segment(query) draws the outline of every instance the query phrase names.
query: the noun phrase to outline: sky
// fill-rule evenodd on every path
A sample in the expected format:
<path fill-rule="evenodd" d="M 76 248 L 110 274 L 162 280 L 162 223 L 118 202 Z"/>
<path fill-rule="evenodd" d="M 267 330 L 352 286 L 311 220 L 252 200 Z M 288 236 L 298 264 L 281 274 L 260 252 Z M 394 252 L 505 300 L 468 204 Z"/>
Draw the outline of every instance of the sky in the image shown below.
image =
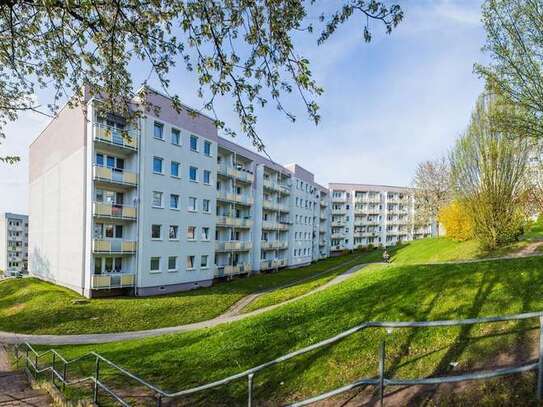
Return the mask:
<path fill-rule="evenodd" d="M 374 21 L 371 26 L 375 37 L 370 44 L 362 40 L 361 19 L 355 17 L 337 31 L 331 39 L 318 47 L 316 43 L 317 35 L 302 34 L 295 37 L 298 51 L 310 60 L 313 76 L 326 92 L 316 100 L 320 106 L 321 121 L 317 126 L 310 121 L 300 100 L 292 94 L 283 101 L 298 119 L 293 123 L 271 105 L 259 111 L 257 129 L 266 146 L 266 151 L 274 161 L 284 164 L 295 162 L 314 173 L 318 183 L 325 185 L 330 182 L 345 182 L 396 185 L 410 185 L 417 163 L 445 154 L 466 126 L 476 99 L 483 89 L 483 82 L 473 72 L 473 63 L 485 63 L 489 57 L 480 51 L 486 37 L 480 19 L 480 2 L 476 0 L 419 0 L 400 1 L 405 14 L 403 22 L 389 35 Z M 0 155 L 20 155 L 21 161 L 15 165 L 0 164 L 0 211 L 28 213 L 28 147 L 51 119 L 32 113 L 26 113 L 6 127 L 7 138 L 0 146 Z M 196 96 L 197 83 L 194 76 L 180 68 L 171 75 L 171 93 L 178 94 L 185 104 L 199 108 L 203 101 Z M 231 98 L 218 99 L 215 107 L 219 117 L 236 129 L 237 117 L 233 111 Z M 148 75 L 148 71 L 134 65 L 132 69 L 136 83 Z M 45 90 L 36 96 L 39 102 L 46 106 L 51 95 Z M 245 146 L 251 145 L 241 133 L 234 141 Z"/>

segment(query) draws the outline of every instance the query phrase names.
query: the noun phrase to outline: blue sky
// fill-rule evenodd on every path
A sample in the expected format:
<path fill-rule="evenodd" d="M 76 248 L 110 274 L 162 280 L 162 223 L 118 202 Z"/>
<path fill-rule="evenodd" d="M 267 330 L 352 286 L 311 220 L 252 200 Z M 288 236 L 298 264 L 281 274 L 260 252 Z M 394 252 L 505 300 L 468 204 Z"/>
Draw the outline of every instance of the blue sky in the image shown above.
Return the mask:
<path fill-rule="evenodd" d="M 410 184 L 417 162 L 435 158 L 448 150 L 465 127 L 476 98 L 483 88 L 483 82 L 473 74 L 473 63 L 487 60 L 481 51 L 484 40 L 484 31 L 480 22 L 480 1 L 413 0 L 400 2 L 405 12 L 405 19 L 391 35 L 384 35 L 381 27 L 373 22 L 374 40 L 368 45 L 361 38 L 360 19 L 355 17 L 322 46 L 316 46 L 316 36 L 302 35 L 297 37 L 297 44 L 302 54 L 311 60 L 313 76 L 326 91 L 318 100 L 321 110 L 322 122 L 317 126 L 310 122 L 300 101 L 294 96 L 287 97 L 284 102 L 298 116 L 294 125 L 271 105 L 259 113 L 258 130 L 265 142 L 267 151 L 275 161 L 282 163 L 296 162 L 316 174 L 317 181 L 323 184 L 330 182 L 351 182 L 405 185 Z M 8 138 L 0 147 L 0 155 L 19 154 L 23 160 L 15 166 L 0 165 L 0 211 L 28 212 L 28 147 L 49 120 L 34 114 L 26 114 L 7 127 Z M 196 95 L 196 83 L 194 77 L 180 68 L 172 73 L 172 93 L 177 93 L 186 104 L 200 108 L 202 102 Z M 222 119 L 235 128 L 238 120 L 232 110 L 230 98 L 217 101 L 216 109 Z M 48 92 L 38 95 L 40 103 L 47 104 Z M 146 77 L 148 73 L 134 70 L 135 79 Z M 235 141 L 247 146 L 247 140 L 240 134 Z"/>

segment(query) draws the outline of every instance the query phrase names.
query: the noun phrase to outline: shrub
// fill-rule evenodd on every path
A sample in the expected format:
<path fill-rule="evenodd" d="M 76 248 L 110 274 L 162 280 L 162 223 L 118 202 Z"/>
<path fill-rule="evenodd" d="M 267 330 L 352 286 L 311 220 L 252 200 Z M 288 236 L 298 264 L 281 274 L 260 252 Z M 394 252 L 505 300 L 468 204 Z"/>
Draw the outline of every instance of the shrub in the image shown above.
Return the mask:
<path fill-rule="evenodd" d="M 453 201 L 447 206 L 441 209 L 439 213 L 439 222 L 445 227 L 446 236 L 454 240 L 463 241 L 473 238 L 473 223 L 465 206 L 458 201 Z"/>

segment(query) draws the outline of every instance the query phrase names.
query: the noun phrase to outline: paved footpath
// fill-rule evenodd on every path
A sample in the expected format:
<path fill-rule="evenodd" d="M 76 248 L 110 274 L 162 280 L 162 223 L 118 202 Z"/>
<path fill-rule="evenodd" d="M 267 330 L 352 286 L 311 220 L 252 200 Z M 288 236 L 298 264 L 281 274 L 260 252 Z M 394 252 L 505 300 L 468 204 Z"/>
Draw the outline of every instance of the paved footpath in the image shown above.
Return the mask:
<path fill-rule="evenodd" d="M 38 345 L 66 345 L 89 344 L 105 343 L 158 336 L 166 334 L 188 332 L 200 329 L 214 327 L 218 325 L 236 321 L 244 319 L 267 312 L 276 308 L 296 301 L 340 283 L 351 277 L 356 273 L 365 268 L 369 264 L 358 264 L 321 286 L 302 295 L 283 302 L 242 314 L 232 310 L 236 305 L 218 317 L 208 320 L 179 326 L 140 331 L 136 331 L 116 333 L 96 334 L 68 335 L 42 335 L 20 334 L 0 331 L 0 343 L 6 343 L 11 344 L 27 342 Z M 245 296 L 240 302 L 246 300 Z M 240 306 L 239 311 L 244 308 Z"/>
<path fill-rule="evenodd" d="M 32 388 L 25 374 L 21 371 L 14 372 L 11 369 L 7 354 L 2 346 L 0 346 L 0 407 L 21 407 L 25 406 L 42 407 L 51 406 L 51 401 L 50 396 L 44 391 Z"/>
<path fill-rule="evenodd" d="M 240 320 L 264 313 L 279 307 L 299 300 L 345 281 L 357 272 L 364 268 L 369 264 L 358 264 L 321 286 L 302 295 L 280 303 L 245 313 L 241 313 L 242 309 L 257 298 L 257 297 L 273 290 L 265 291 L 249 295 L 241 299 L 222 315 L 209 320 L 184 325 L 140 331 L 135 331 L 115 333 L 71 335 L 42 335 L 20 334 L 0 331 L 0 343 L 13 344 L 27 342 L 39 345 L 68 345 L 105 343 L 152 337 L 168 334 L 189 332 L 200 329 L 214 327 L 218 325 Z M 525 251 L 524 253 L 490 258 L 412 264 L 416 265 L 457 264 L 475 263 L 524 257 L 534 257 L 543 256 L 543 253 L 534 253 L 535 249 Z M 274 290 L 296 284 L 311 279 L 307 278 L 284 286 L 274 288 Z M 314 278 L 338 268 L 338 266 L 310 278 Z"/>

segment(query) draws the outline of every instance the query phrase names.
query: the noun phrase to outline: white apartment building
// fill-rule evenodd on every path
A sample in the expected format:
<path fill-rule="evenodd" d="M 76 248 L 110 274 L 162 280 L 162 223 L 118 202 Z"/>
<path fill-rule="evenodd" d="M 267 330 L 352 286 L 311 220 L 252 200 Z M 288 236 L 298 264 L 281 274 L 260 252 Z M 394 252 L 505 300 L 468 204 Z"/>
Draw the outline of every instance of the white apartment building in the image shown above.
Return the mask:
<path fill-rule="evenodd" d="M 420 226 L 414 224 L 414 216 L 416 208 L 413 192 L 411 188 L 379 185 L 333 183 L 328 185 L 332 196 L 331 227 L 331 253 L 355 249 L 359 247 L 371 245 L 376 246 L 380 245 L 387 246 L 395 245 L 399 243 L 431 236 L 432 232 L 431 224 Z"/>
<path fill-rule="evenodd" d="M 9 213 L 0 213 L 0 269 L 4 272 L 6 276 L 10 276 L 26 272 L 28 263 L 28 215 Z"/>
<path fill-rule="evenodd" d="M 251 151 L 219 137 L 213 120 L 186 107 L 180 114 L 174 110 L 169 99 L 155 91 L 147 92 L 148 101 L 160 111 L 146 111 L 136 125 L 103 111 L 99 100 L 89 98 L 84 108 L 64 107 L 30 147 L 30 271 L 32 275 L 68 287 L 89 297 L 105 294 L 155 295 L 211 285 L 214 279 L 304 265 L 330 255 L 329 221 L 330 199 L 327 189 L 315 183 L 313 174 L 296 165 L 282 166 Z"/>

